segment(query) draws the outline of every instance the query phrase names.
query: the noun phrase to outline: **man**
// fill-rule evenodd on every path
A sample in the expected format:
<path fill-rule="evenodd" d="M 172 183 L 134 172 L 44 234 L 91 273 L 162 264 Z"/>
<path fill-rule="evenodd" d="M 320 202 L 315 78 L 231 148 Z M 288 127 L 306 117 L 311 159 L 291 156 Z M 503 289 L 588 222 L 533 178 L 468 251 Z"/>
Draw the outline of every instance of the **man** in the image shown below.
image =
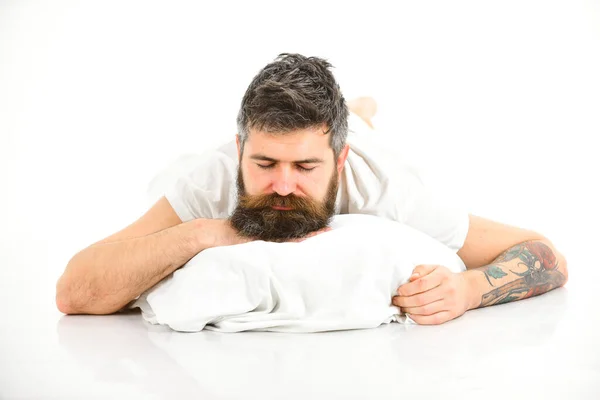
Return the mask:
<path fill-rule="evenodd" d="M 351 103 L 351 114 L 326 60 L 294 54 L 282 54 L 257 74 L 244 95 L 238 117 L 238 134 L 235 141 L 215 152 L 188 176 L 182 178 L 138 220 L 122 230 L 82 250 L 71 259 L 57 285 L 56 305 L 64 313 L 106 314 L 116 312 L 184 264 L 199 252 L 211 247 L 232 245 L 258 239 L 276 241 L 300 240 L 326 231 L 331 217 L 337 213 L 367 213 L 406 223 L 430 235 L 458 252 L 468 270 L 454 274 L 442 265 L 418 265 L 409 281 L 398 288 L 398 294 L 391 301 L 419 324 L 439 324 L 457 317 L 471 309 L 517 300 L 541 294 L 565 284 L 568 276 L 566 261 L 549 240 L 538 233 L 502 224 L 469 214 L 432 195 L 415 174 L 372 145 L 366 137 L 348 129 L 348 120 L 367 126 L 374 112 L 373 103 L 363 99 Z"/>

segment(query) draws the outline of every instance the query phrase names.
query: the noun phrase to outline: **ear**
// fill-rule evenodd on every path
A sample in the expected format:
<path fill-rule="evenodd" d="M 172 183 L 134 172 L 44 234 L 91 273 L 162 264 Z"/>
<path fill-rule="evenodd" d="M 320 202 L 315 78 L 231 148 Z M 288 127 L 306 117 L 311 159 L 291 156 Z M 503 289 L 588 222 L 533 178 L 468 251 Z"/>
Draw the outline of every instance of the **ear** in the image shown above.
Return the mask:
<path fill-rule="evenodd" d="M 238 160 L 241 164 L 241 156 L 240 158 L 241 152 L 240 138 L 239 134 L 236 134 L 236 142 L 238 158 Z"/>
<path fill-rule="evenodd" d="M 340 154 L 337 160 L 337 165 L 338 174 L 341 175 L 346 160 L 348 155 L 349 150 L 349 146 L 350 145 L 346 144 L 340 153 Z"/>

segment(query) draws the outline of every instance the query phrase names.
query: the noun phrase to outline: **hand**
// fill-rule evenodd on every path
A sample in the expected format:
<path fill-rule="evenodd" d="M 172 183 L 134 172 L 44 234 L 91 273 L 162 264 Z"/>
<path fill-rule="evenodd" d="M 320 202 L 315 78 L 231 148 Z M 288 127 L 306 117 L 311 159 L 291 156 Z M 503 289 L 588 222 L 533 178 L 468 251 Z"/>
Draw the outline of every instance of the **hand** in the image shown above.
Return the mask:
<path fill-rule="evenodd" d="M 408 283 L 402 285 L 397 289 L 398 295 L 393 297 L 392 303 L 397 306 L 412 319 L 419 324 L 427 325 L 440 324 L 461 316 L 469 309 L 470 297 L 468 282 L 463 274 L 451 272 L 448 268 L 438 265 L 418 265 L 413 271 Z"/>
<path fill-rule="evenodd" d="M 256 238 L 245 237 L 240 235 L 238 231 L 233 227 L 227 219 L 213 219 L 209 220 L 206 220 L 208 225 L 203 228 L 212 233 L 212 245 L 209 247 L 226 246 L 245 243 L 257 240 Z M 315 236 L 332 230 L 331 226 L 310 233 L 304 237 L 295 239 L 284 240 L 283 242 L 294 242 L 298 243 Z"/>
<path fill-rule="evenodd" d="M 242 236 L 239 233 L 231 224 L 228 219 L 206 219 L 202 228 L 203 232 L 208 233 L 209 237 L 210 247 L 228 246 L 250 242 L 256 239 Z"/>
<path fill-rule="evenodd" d="M 330 227 L 325 227 L 323 229 L 309 233 L 309 234 L 302 238 L 285 240 L 287 241 L 285 242 L 293 242 L 298 243 L 310 238 L 323 233 L 331 231 L 333 229 Z"/>

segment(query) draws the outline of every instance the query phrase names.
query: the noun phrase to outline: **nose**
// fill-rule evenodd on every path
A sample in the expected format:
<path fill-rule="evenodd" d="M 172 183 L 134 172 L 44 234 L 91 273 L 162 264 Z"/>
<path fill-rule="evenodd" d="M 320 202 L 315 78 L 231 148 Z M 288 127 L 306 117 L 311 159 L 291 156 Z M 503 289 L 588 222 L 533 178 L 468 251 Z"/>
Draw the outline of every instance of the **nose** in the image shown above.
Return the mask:
<path fill-rule="evenodd" d="M 296 190 L 296 179 L 294 171 L 288 166 L 280 165 L 274 173 L 273 184 L 273 191 L 282 196 L 286 196 L 292 193 Z"/>

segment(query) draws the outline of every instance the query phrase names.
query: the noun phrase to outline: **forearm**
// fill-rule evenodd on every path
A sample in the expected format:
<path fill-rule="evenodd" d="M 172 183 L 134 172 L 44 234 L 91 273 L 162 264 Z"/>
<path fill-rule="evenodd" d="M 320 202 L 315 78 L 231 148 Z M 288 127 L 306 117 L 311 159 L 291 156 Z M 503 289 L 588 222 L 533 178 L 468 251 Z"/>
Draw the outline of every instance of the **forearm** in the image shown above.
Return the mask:
<path fill-rule="evenodd" d="M 63 275 L 57 283 L 57 305 L 61 311 L 70 314 L 107 314 L 118 311 L 129 302 L 170 274 L 198 253 L 211 245 L 200 232 L 205 228 L 203 219 L 189 221 L 146 236 L 113 242 L 92 245 L 76 254 L 69 262 Z"/>
<path fill-rule="evenodd" d="M 463 273 L 471 290 L 471 299 L 469 309 L 477 308 L 519 300 L 542 294 L 565 284 L 568 278 L 566 259 L 554 249 L 551 243 L 545 240 L 533 240 L 518 244 L 508 249 L 488 265 L 468 270 Z"/>

